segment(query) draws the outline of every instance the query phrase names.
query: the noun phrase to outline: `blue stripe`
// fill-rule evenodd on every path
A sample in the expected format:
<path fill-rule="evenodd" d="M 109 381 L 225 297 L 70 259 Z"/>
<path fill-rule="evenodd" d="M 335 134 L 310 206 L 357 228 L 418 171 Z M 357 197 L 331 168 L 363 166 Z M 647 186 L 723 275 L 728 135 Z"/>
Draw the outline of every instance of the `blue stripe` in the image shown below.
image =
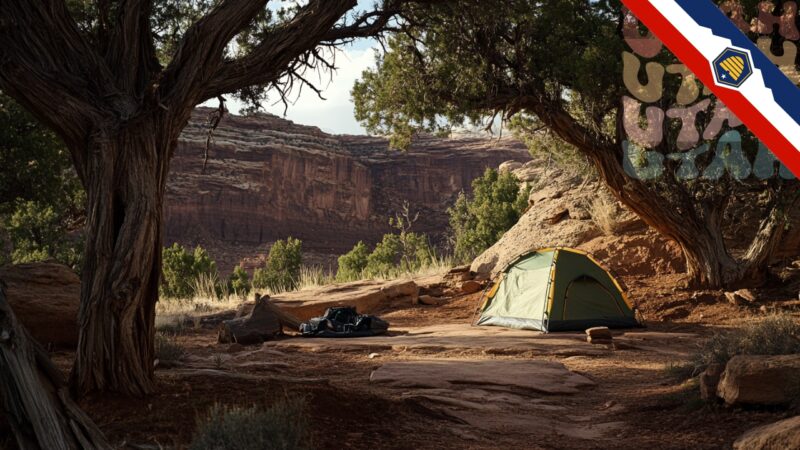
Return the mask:
<path fill-rule="evenodd" d="M 701 26 L 711 29 L 715 35 L 729 39 L 737 47 L 748 49 L 752 54 L 754 66 L 761 70 L 767 87 L 771 89 L 776 102 L 793 118 L 796 123 L 800 124 L 800 91 L 768 58 L 752 41 L 739 30 L 711 0 L 673 0 Z M 688 40 L 692 41 L 692 36 L 686 36 Z M 659 2 L 654 1 L 654 6 Z"/>

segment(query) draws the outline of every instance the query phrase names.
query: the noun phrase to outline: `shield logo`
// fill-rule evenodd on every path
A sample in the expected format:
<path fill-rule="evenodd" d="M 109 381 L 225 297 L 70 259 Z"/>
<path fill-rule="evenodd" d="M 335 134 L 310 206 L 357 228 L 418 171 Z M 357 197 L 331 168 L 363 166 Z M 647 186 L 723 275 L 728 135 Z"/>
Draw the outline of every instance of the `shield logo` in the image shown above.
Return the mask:
<path fill-rule="evenodd" d="M 747 51 L 731 48 L 726 48 L 712 63 L 715 80 L 719 85 L 737 88 L 741 86 L 753 73 L 750 55 Z"/>

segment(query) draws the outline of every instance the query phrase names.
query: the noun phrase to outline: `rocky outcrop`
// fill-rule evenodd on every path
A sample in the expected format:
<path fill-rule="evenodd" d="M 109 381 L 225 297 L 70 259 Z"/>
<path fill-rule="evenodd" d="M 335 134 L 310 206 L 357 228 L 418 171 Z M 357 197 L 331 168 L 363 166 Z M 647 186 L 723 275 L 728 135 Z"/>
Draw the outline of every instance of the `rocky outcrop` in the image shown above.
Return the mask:
<path fill-rule="evenodd" d="M 750 430 L 736 440 L 733 446 L 734 450 L 777 450 L 796 449 L 800 448 L 800 415 L 792 418 L 786 419 Z"/>
<path fill-rule="evenodd" d="M 499 168 L 513 172 L 524 185 L 531 187 L 528 209 L 518 222 L 494 245 L 473 261 L 471 270 L 483 275 L 495 274 L 521 254 L 535 249 L 559 246 L 578 248 L 587 251 L 619 275 L 650 275 L 683 270 L 683 260 L 678 246 L 664 239 L 614 199 L 600 182 L 581 178 L 552 167 L 542 161 L 534 160 L 523 164 L 505 163 Z"/>
<path fill-rule="evenodd" d="M 63 348 L 73 348 L 77 346 L 78 334 L 77 320 L 80 301 L 80 279 L 73 271 L 64 265 L 53 263 L 28 263 L 30 264 L 9 265 L 0 267 L 0 279 L 7 287 L 6 292 L 9 303 L 16 316 L 39 343 L 45 346 L 52 345 Z"/>
<path fill-rule="evenodd" d="M 420 212 L 415 231 L 439 234 L 447 228 L 446 210 L 460 191 L 470 189 L 470 182 L 488 168 L 510 159 L 525 161 L 529 158 L 523 143 L 509 139 L 460 138 L 456 139 L 420 138 L 405 152 L 390 150 L 386 139 L 363 136 L 338 136 L 326 134 L 315 127 L 298 125 L 271 115 L 260 115 L 247 117 L 227 115 L 216 129 L 204 171 L 204 153 L 207 131 L 205 120 L 209 110 L 198 109 L 180 139 L 169 176 L 165 212 L 165 243 L 178 242 L 188 245 L 201 244 L 209 248 L 223 270 L 228 270 L 242 258 L 267 249 L 263 245 L 290 236 L 302 239 L 306 251 L 340 255 L 359 240 L 376 241 L 389 230 L 388 219 L 408 202 L 413 213 Z"/>
<path fill-rule="evenodd" d="M 784 355 L 774 356 L 752 355 L 736 355 L 728 362 L 722 375 L 717 390 L 717 395 L 723 399 L 729 405 L 781 405 L 790 403 L 800 397 L 800 355 Z"/>

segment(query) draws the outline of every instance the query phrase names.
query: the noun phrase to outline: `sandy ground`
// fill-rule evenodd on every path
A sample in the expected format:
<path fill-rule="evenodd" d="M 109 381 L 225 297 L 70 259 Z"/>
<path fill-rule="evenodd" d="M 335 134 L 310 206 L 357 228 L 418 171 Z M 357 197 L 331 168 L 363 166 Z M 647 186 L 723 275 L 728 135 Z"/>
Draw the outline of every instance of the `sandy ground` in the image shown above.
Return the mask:
<path fill-rule="evenodd" d="M 589 345 L 580 333 L 539 333 L 469 325 L 479 294 L 461 297 L 441 306 L 412 305 L 397 301 L 378 312 L 393 324 L 388 336 L 354 339 L 313 339 L 290 336 L 246 348 L 217 343 L 214 327 L 187 330 L 175 338 L 188 352 L 181 366 L 157 371 L 158 393 L 146 399 L 92 398 L 82 404 L 114 442 L 130 448 L 186 447 L 198 420 L 212 404 L 268 405 L 284 395 L 306 397 L 316 448 L 459 449 L 521 448 L 530 449 L 708 449 L 727 448 L 744 430 L 791 415 L 787 411 L 733 409 L 701 402 L 696 386 L 673 380 L 664 369 L 668 363 L 684 361 L 701 340 L 713 331 L 710 323 L 734 324 L 763 313 L 756 309 L 736 307 L 701 294 L 676 289 L 681 280 L 664 277 L 656 284 L 646 279 L 625 279 L 648 321 L 648 328 L 615 332 L 616 349 Z M 490 362 L 482 376 L 498 375 L 495 383 L 436 386 L 438 374 L 426 372 L 416 381 L 396 384 L 370 381 L 371 374 L 384 366 L 402 363 L 425 364 L 429 362 L 460 367 L 473 361 Z M 544 387 L 517 375 L 518 384 L 504 385 L 504 369 L 516 365 L 518 361 L 530 365 L 532 378 L 549 369 L 553 375 Z M 558 393 L 561 378 L 572 375 L 589 381 L 567 393 Z M 67 371 L 73 355 L 64 351 L 53 356 L 59 365 Z"/>

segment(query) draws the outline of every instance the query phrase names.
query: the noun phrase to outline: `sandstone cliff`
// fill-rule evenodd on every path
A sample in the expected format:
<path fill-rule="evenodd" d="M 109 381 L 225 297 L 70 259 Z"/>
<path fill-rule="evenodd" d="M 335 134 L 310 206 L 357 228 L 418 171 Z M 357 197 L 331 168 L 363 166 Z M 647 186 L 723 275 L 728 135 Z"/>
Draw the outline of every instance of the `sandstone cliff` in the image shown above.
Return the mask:
<path fill-rule="evenodd" d="M 471 181 L 485 170 L 509 159 L 524 161 L 530 159 L 524 145 L 512 139 L 463 138 L 459 139 L 419 138 L 406 153 L 389 149 L 386 139 L 364 136 L 339 136 L 326 134 L 315 127 L 299 125 L 272 115 L 262 115 L 247 117 L 226 115 L 215 132 L 206 168 L 203 172 L 207 109 L 198 109 L 182 135 L 172 164 L 165 208 L 165 243 L 201 244 L 208 247 L 223 271 L 228 271 L 242 258 L 265 252 L 266 244 L 290 235 L 303 240 L 305 249 L 318 254 L 336 255 L 349 250 L 358 240 L 377 241 L 388 228 L 388 218 L 408 202 L 413 212 L 421 212 L 415 231 L 440 235 L 447 227 L 446 210 L 460 190 L 469 190 Z"/>

